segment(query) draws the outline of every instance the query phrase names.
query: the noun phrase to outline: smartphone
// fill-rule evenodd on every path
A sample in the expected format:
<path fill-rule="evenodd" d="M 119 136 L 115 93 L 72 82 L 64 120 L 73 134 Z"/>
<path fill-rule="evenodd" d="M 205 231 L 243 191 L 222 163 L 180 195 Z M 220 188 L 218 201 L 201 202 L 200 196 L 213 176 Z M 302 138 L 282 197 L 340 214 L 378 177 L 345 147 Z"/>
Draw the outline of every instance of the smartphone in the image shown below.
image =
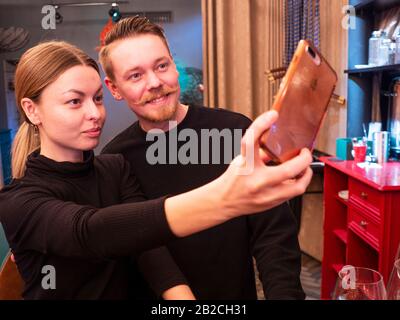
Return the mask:
<path fill-rule="evenodd" d="M 313 45 L 308 40 L 301 40 L 296 50 L 292 60 L 279 88 L 278 93 L 274 101 L 272 109 L 276 110 L 280 114 L 277 122 L 267 131 L 262 136 L 260 140 L 260 145 L 270 158 L 272 162 L 277 164 L 282 163 L 298 155 L 303 148 L 313 149 L 316 137 L 327 111 L 329 103 L 337 82 L 337 74 L 329 64 Z"/>

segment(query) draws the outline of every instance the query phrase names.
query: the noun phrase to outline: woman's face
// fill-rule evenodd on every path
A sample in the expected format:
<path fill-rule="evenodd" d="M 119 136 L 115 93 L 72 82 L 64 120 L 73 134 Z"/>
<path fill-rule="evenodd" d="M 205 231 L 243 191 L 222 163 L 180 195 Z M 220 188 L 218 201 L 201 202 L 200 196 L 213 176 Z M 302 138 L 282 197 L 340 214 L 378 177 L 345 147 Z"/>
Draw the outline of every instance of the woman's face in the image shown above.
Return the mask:
<path fill-rule="evenodd" d="M 105 108 L 103 104 L 103 93 L 101 80 L 99 75 L 96 70 L 88 66 L 79 65 L 71 68 L 64 72 L 59 78 L 44 89 L 41 95 L 37 108 L 38 118 L 40 122 L 38 126 L 39 128 L 41 143 L 41 153 L 46 156 L 58 161 L 72 161 L 74 162 L 82 160 L 82 151 L 91 150 L 97 146 L 106 116 Z"/>

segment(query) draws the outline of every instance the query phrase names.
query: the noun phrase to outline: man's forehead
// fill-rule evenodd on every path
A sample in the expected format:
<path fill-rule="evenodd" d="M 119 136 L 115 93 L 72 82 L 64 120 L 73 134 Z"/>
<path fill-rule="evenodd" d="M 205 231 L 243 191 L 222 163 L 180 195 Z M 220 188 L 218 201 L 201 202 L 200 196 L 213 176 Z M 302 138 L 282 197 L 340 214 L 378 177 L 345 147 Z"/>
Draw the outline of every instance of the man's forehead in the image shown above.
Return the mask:
<path fill-rule="evenodd" d="M 123 39 L 117 41 L 111 45 L 109 51 L 111 56 L 119 57 L 126 56 L 149 57 L 156 53 L 169 55 L 169 51 L 164 41 L 159 37 L 155 35 L 149 34 L 143 34 L 145 35 L 134 36 Z"/>
<path fill-rule="evenodd" d="M 153 35 L 143 35 L 120 40 L 113 44 L 110 48 L 109 54 L 112 65 L 117 68 L 122 72 L 147 65 L 152 65 L 164 59 L 172 59 L 168 50 L 161 38 Z M 147 39 L 143 38 L 147 36 Z"/>

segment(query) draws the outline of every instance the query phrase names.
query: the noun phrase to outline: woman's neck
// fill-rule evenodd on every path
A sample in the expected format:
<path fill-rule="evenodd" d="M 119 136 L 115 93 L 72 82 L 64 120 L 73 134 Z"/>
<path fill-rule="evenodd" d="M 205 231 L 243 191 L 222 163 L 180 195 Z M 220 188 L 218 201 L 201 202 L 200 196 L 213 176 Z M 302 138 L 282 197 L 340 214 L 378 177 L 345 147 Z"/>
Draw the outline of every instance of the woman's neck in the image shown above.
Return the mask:
<path fill-rule="evenodd" d="M 50 147 L 45 144 L 41 143 L 40 152 L 40 154 L 44 156 L 57 162 L 69 162 L 76 163 L 83 162 L 83 151 L 79 150 L 75 150 L 64 148 Z"/>

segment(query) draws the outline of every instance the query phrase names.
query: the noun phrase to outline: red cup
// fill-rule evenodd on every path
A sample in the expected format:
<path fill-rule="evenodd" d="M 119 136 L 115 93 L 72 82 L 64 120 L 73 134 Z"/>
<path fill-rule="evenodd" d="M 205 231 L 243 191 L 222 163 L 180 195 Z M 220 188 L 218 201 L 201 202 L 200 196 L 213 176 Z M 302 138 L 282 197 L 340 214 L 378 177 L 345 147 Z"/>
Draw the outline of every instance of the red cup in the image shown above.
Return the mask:
<path fill-rule="evenodd" d="M 365 162 L 366 156 L 367 146 L 365 145 L 355 145 L 353 146 L 354 154 L 354 161 L 357 162 Z"/>

